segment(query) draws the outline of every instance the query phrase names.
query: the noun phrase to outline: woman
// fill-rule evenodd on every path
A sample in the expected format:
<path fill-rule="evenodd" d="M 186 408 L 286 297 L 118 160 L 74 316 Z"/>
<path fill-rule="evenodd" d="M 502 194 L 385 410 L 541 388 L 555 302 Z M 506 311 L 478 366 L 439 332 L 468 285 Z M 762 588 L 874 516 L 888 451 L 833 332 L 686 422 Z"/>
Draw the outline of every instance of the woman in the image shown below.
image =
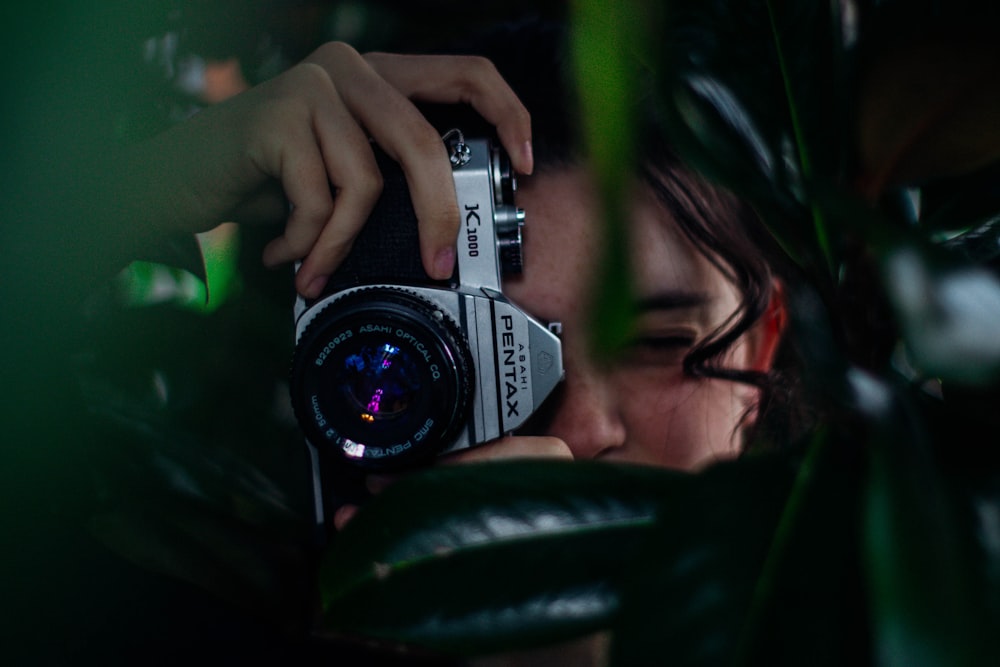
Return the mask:
<path fill-rule="evenodd" d="M 484 54 L 504 78 L 503 95 L 507 84 L 531 113 L 532 151 L 518 139 L 512 140 L 509 121 L 522 113 L 515 106 L 499 117 L 473 95 L 468 98 L 487 120 L 497 120 L 499 135 L 521 169 L 516 202 L 527 212 L 523 274 L 505 279 L 504 294 L 541 320 L 561 322 L 566 379 L 524 434 L 494 443 L 458 454 L 455 460 L 470 461 L 518 456 L 548 456 L 628 462 L 689 470 L 738 454 L 758 418 L 759 407 L 771 398 L 776 378 L 771 372 L 786 323 L 783 291 L 768 259 L 766 235 L 751 210 L 732 195 L 710 185 L 682 165 L 671 150 L 654 113 L 639 117 L 642 146 L 632 187 L 627 229 L 635 316 L 633 340 L 612 363 L 598 362 L 590 345 L 596 277 L 606 239 L 597 187 L 587 165 L 575 119 L 576 100 L 567 81 L 563 30 L 555 26 L 517 24 L 480 36 L 463 52 Z M 490 131 L 460 111 L 432 107 L 428 112 L 438 129 L 459 125 L 469 134 Z M 423 76 L 445 61 L 369 54 L 374 66 L 428 67 Z M 487 81 L 496 71 L 485 62 L 458 57 L 449 62 L 483 68 L 476 81 Z M 341 527 L 355 510 L 349 506 L 336 516 Z"/>

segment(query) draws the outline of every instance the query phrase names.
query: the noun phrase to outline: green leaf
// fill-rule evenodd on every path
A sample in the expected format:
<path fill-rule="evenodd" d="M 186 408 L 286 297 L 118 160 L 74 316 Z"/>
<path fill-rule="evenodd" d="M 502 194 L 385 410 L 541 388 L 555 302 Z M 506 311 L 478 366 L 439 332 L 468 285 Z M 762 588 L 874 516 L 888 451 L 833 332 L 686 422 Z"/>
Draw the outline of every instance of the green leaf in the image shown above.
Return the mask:
<path fill-rule="evenodd" d="M 670 665 L 715 665 L 732 663 L 780 518 L 789 496 L 794 469 L 786 460 L 766 458 L 717 465 L 699 476 L 674 503 L 664 509 L 623 594 L 621 615 L 614 627 L 612 665 L 661 665 L 669 655 Z"/>
<path fill-rule="evenodd" d="M 997 267 L 1000 256 L 1000 163 L 989 168 L 957 178 L 942 180 L 922 186 L 919 190 L 920 226 L 930 234 L 932 240 L 937 241 L 946 247 L 954 249 L 969 261 L 979 263 L 990 263 Z"/>
<path fill-rule="evenodd" d="M 142 398 L 121 394 L 110 385 L 91 379 L 87 384 L 90 415 L 84 423 L 100 446 L 92 445 L 91 473 L 98 479 L 102 500 L 88 526 L 92 534 L 108 548 L 143 568 L 193 584 L 236 608 L 282 626 L 303 627 L 314 583 L 309 558 L 310 522 L 285 489 L 246 458 L 148 405 Z"/>
<path fill-rule="evenodd" d="M 985 603 L 987 581 L 979 561 L 969 546 L 975 542 L 968 533 L 969 523 L 930 454 L 918 423 L 898 401 L 890 419 L 883 420 L 874 432 L 870 450 L 870 474 L 865 495 L 864 552 L 876 657 L 883 666 L 996 665 L 1000 655 L 991 643 L 992 631 Z"/>
<path fill-rule="evenodd" d="M 973 492 L 969 493 L 973 514 L 973 530 L 978 551 L 982 556 L 982 577 L 981 582 L 984 586 L 988 616 L 983 624 L 989 627 L 997 627 L 1000 622 L 1000 475 L 992 472 L 984 475 L 987 479 L 976 484 Z"/>
<path fill-rule="evenodd" d="M 396 483 L 361 511 L 336 538 L 324 560 L 321 575 L 324 602 L 323 629 L 326 633 L 355 635 L 416 645 L 450 653 L 480 654 L 503 649 L 535 646 L 582 635 L 606 626 L 618 608 L 618 583 L 645 539 L 658 506 L 672 503 L 692 481 L 687 475 L 663 470 L 582 462 L 533 461 L 436 468 Z"/>
<path fill-rule="evenodd" d="M 89 513 L 88 528 L 105 546 L 142 567 L 196 585 L 236 608 L 281 624 L 307 625 L 304 615 L 316 593 L 309 545 L 313 528 L 308 510 L 310 497 L 300 480 L 307 456 L 299 431 L 284 421 L 276 401 L 288 360 L 287 332 L 274 306 L 259 293 L 245 293 L 208 317 L 168 306 L 133 309 L 105 302 L 74 340 L 81 349 L 59 379 L 80 387 L 71 402 L 85 414 L 77 421 L 73 440 L 61 443 L 85 458 L 86 479 L 92 480 L 97 501 Z"/>
<path fill-rule="evenodd" d="M 631 335 L 633 313 L 630 296 L 633 291 L 628 255 L 628 179 L 634 162 L 635 143 L 632 101 L 635 97 L 635 62 L 645 56 L 646 35 L 642 21 L 648 14 L 642 10 L 643 3 L 633 0 L 611 4 L 590 0 L 579 0 L 574 6 L 571 47 L 580 99 L 580 113 L 588 159 L 597 180 L 605 229 L 605 241 L 598 279 L 593 282 L 596 291 L 592 320 L 592 348 L 599 357 L 608 358 L 623 347 Z"/>
<path fill-rule="evenodd" d="M 788 253 L 799 262 L 827 273 L 833 260 L 834 243 L 821 210 L 814 207 L 806 192 L 814 182 L 838 182 L 849 163 L 847 108 L 849 96 L 841 94 L 852 71 L 849 37 L 836 3 L 794 2 L 725 3 L 687 1 L 670 3 L 663 38 L 665 46 L 658 78 L 662 108 L 672 139 L 685 162 L 753 202 Z"/>
<path fill-rule="evenodd" d="M 968 384 L 984 385 L 1000 378 L 1000 341 L 995 334 L 1000 328 L 1000 281 L 995 272 L 971 264 L 943 263 L 914 247 L 900 246 L 887 253 L 883 261 L 884 279 L 914 365 L 927 376 Z"/>

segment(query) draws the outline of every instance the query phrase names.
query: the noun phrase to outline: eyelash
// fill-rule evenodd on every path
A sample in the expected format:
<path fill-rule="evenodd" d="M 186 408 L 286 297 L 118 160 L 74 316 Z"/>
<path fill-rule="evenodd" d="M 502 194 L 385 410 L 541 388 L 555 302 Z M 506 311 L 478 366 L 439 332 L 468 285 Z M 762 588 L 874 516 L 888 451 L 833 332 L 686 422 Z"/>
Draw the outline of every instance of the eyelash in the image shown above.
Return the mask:
<path fill-rule="evenodd" d="M 681 363 L 688 350 L 694 345 L 696 339 L 692 336 L 675 335 L 671 336 L 642 336 L 634 338 L 627 346 L 624 356 L 626 363 L 649 365 L 660 364 L 677 364 Z"/>
<path fill-rule="evenodd" d="M 691 336 L 674 335 L 676 336 L 641 336 L 636 338 L 632 341 L 632 345 L 643 345 L 659 349 L 666 348 L 691 347 L 694 343 L 694 338 Z"/>

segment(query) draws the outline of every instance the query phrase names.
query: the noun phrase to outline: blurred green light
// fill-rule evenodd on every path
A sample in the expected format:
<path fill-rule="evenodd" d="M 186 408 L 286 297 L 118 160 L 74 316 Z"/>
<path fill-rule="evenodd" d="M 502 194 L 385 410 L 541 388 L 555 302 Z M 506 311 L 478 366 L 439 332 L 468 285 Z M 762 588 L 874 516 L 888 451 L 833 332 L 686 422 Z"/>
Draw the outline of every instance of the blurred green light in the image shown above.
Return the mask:
<path fill-rule="evenodd" d="M 239 239 L 238 229 L 232 222 L 197 236 L 202 252 L 206 281 L 189 271 L 157 262 L 134 261 L 118 275 L 118 289 L 123 302 L 129 307 L 142 307 L 169 304 L 185 309 L 206 314 L 212 313 L 239 293 L 242 286 L 238 269 Z"/>

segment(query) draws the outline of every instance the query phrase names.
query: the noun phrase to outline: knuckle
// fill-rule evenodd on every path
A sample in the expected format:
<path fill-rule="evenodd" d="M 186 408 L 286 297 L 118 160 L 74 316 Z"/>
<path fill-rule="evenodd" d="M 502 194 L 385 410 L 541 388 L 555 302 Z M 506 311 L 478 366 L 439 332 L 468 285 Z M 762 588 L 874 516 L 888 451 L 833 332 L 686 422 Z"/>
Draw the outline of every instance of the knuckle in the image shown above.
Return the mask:
<path fill-rule="evenodd" d="M 480 82 L 486 79 L 499 78 L 499 73 L 493 62 L 489 59 L 483 56 L 470 55 L 464 57 L 464 69 L 466 76 L 470 82 Z"/>
<path fill-rule="evenodd" d="M 310 90 L 320 86 L 325 86 L 331 83 L 328 72 L 320 65 L 313 62 L 304 62 L 296 65 L 294 71 L 297 77 L 296 85 L 302 85 L 307 86 L 306 90 Z"/>
<path fill-rule="evenodd" d="M 322 61 L 340 62 L 358 59 L 361 57 L 357 50 L 348 43 L 341 41 L 331 41 L 325 43 L 317 48 L 314 52 L 314 57 Z"/>
<path fill-rule="evenodd" d="M 491 88 L 500 77 L 498 70 L 492 61 L 482 56 L 463 56 L 457 71 L 457 83 L 460 88 L 460 98 L 464 101 L 468 102 L 475 98 L 482 90 Z"/>
<path fill-rule="evenodd" d="M 446 154 L 444 143 L 438 131 L 426 122 L 421 122 L 414 127 L 411 136 L 412 145 L 414 149 L 419 155 L 435 159 L 442 155 Z"/>

